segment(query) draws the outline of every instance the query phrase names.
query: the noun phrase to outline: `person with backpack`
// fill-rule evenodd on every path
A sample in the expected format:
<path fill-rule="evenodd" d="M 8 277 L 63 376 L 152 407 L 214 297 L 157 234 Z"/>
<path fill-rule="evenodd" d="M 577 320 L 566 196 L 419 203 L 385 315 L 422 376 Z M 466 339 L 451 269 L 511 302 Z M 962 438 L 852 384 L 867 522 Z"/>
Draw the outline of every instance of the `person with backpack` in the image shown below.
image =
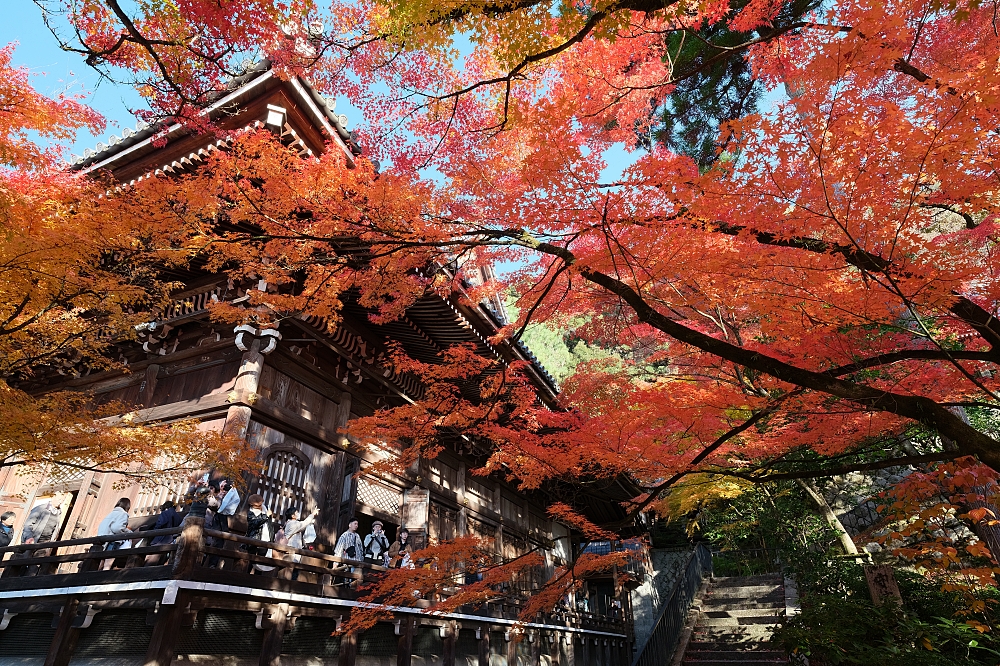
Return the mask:
<path fill-rule="evenodd" d="M 14 512 L 8 511 L 0 515 L 0 548 L 9 546 L 13 540 L 13 527 L 15 516 Z"/>
<path fill-rule="evenodd" d="M 358 521 L 355 517 L 349 521 L 348 528 L 339 538 L 336 544 L 334 554 L 339 557 L 354 560 L 362 560 L 364 547 L 361 538 L 357 533 L 358 525 Z"/>
<path fill-rule="evenodd" d="M 274 539 L 276 532 L 273 521 L 273 516 L 270 510 L 263 506 L 263 497 L 258 494 L 253 494 L 248 498 L 247 523 L 247 529 L 245 536 L 251 539 L 270 542 Z M 252 555 L 265 555 L 271 551 L 258 545 L 243 544 L 240 548 Z M 273 570 L 274 566 L 256 564 L 250 567 L 250 573 L 254 573 L 254 570 L 261 572 L 268 572 Z"/>
<path fill-rule="evenodd" d="M 376 520 L 372 526 L 372 532 L 364 538 L 364 558 L 365 562 L 382 566 L 387 566 L 388 560 L 389 543 L 383 531 L 383 525 L 381 521 Z"/>
<path fill-rule="evenodd" d="M 406 528 L 402 528 L 399 532 L 397 540 L 390 546 L 388 553 L 391 568 L 412 568 L 411 556 L 413 551 L 412 544 L 409 540 L 409 532 Z"/>

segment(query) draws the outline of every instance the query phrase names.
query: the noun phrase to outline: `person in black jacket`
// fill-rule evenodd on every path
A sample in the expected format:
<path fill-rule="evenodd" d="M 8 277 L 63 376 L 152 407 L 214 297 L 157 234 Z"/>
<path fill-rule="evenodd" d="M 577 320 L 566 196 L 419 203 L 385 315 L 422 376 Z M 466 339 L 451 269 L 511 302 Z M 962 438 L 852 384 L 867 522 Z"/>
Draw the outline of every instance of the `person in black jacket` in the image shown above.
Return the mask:
<path fill-rule="evenodd" d="M 9 546 L 13 540 L 13 525 L 15 516 L 14 512 L 9 511 L 0 515 L 0 548 Z"/>
<path fill-rule="evenodd" d="M 168 500 L 162 506 L 161 512 L 158 517 L 153 527 L 154 530 L 169 529 L 179 527 L 182 521 L 182 516 L 177 512 L 175 502 Z M 172 543 L 176 540 L 177 535 L 162 535 L 153 538 L 150 545 L 156 545 Z"/>

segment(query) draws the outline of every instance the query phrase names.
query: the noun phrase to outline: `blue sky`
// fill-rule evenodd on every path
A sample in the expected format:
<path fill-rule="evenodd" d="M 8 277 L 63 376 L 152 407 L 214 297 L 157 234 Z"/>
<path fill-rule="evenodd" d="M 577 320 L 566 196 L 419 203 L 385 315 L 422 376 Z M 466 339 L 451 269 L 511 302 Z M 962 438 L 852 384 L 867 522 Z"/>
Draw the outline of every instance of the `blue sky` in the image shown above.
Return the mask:
<path fill-rule="evenodd" d="M 143 101 L 133 89 L 127 86 L 116 86 L 107 82 L 101 83 L 95 72 L 85 64 L 79 55 L 62 51 L 42 21 L 40 10 L 31 0 L 5 0 L 3 16 L 0 22 L 0 44 L 5 45 L 11 42 L 19 42 L 13 57 L 13 63 L 27 67 L 32 75 L 32 83 L 37 90 L 50 96 L 62 93 L 85 94 L 87 103 L 105 116 L 108 121 L 108 128 L 105 134 L 120 133 L 123 127 L 135 125 L 135 121 L 128 109 L 144 107 Z M 85 147 L 94 145 L 100 139 L 82 131 L 70 151 L 78 153 Z"/>
<path fill-rule="evenodd" d="M 108 127 L 103 135 L 120 134 L 123 127 L 134 127 L 136 121 L 129 109 L 145 108 L 144 100 L 130 87 L 101 81 L 95 71 L 88 67 L 79 55 L 61 50 L 56 40 L 43 23 L 40 10 L 31 0 L 3 0 L 4 13 L 0 25 L 0 45 L 18 41 L 13 60 L 16 65 L 26 66 L 32 74 L 32 83 L 38 91 L 50 96 L 65 93 L 86 95 L 85 101 L 107 118 Z M 627 153 L 623 147 L 617 147 L 604 154 L 609 164 L 604 174 L 604 181 L 616 178 L 639 155 Z M 69 147 L 71 152 L 80 154 L 84 148 L 95 145 L 100 138 L 81 131 L 75 143 Z M 346 99 L 338 99 L 338 108 L 349 115 L 351 126 L 357 126 L 361 121 L 357 111 L 346 104 Z"/>

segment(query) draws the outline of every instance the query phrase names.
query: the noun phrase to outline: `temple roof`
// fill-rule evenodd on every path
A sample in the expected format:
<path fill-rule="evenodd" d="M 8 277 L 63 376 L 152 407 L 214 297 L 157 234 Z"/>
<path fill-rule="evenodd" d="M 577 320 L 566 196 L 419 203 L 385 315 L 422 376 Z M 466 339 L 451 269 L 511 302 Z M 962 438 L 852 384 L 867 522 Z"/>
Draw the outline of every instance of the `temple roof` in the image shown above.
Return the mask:
<path fill-rule="evenodd" d="M 319 154 L 333 144 L 344 151 L 350 167 L 361 152 L 354 133 L 347 130 L 347 116 L 335 114 L 335 101 L 319 93 L 308 81 L 298 77 L 285 81 L 278 78 L 267 61 L 248 68 L 243 75 L 233 80 L 202 113 L 223 130 L 231 131 L 252 126 L 267 126 L 304 156 Z M 444 347 L 458 343 L 473 343 L 482 355 L 500 357 L 506 362 L 528 361 L 530 375 L 544 401 L 552 406 L 559 389 L 554 379 L 522 341 L 493 345 L 488 340 L 507 322 L 495 303 L 485 302 L 473 306 L 464 293 L 456 293 L 451 300 L 435 295 L 422 298 L 398 321 L 370 327 L 391 339 L 400 340 L 414 357 L 429 362 Z M 134 129 L 127 129 L 74 159 L 70 169 L 86 174 L 109 173 L 120 183 L 134 182 L 158 173 L 174 174 L 196 169 L 207 153 L 227 145 L 228 139 L 209 132 L 199 134 L 180 123 L 162 122 L 149 126 L 141 121 Z M 347 305 L 355 317 L 366 319 L 368 313 L 355 306 Z M 469 386 L 462 388 L 472 395 L 476 388 Z"/>
<path fill-rule="evenodd" d="M 311 123 L 325 135 L 325 139 L 339 145 L 347 156 L 349 164 L 353 165 L 353 158 L 361 152 L 355 133 L 347 131 L 348 117 L 335 112 L 336 103 L 332 97 L 325 97 L 306 80 L 297 76 L 285 82 L 279 79 L 267 61 L 263 61 L 247 69 L 245 74 L 230 81 L 225 90 L 218 93 L 215 100 L 201 112 L 211 121 L 224 126 L 226 120 L 240 114 L 252 101 L 282 87 L 288 97 L 299 104 Z M 120 136 L 112 135 L 92 148 L 85 149 L 82 156 L 73 155 L 70 164 L 72 170 L 85 173 L 100 169 L 114 171 L 126 164 L 151 157 L 163 147 L 163 141 L 171 142 L 181 137 L 191 135 L 192 131 L 182 123 L 163 121 L 152 124 L 139 120 L 135 128 L 125 128 Z"/>

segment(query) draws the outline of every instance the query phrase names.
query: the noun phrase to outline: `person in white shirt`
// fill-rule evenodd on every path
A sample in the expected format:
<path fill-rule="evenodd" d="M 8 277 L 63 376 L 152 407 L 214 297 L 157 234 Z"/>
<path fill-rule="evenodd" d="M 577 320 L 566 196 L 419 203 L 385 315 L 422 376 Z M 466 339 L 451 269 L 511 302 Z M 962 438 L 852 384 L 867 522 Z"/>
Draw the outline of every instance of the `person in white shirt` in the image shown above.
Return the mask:
<path fill-rule="evenodd" d="M 371 533 L 364 538 L 364 558 L 367 563 L 383 566 L 388 566 L 388 553 L 390 546 L 388 541 L 383 532 L 383 525 L 381 521 L 376 520 L 373 524 Z"/>
<path fill-rule="evenodd" d="M 339 538 L 335 547 L 335 556 L 360 561 L 363 559 L 363 552 L 364 546 L 361 537 L 357 534 L 358 524 L 358 520 L 352 518 L 348 524 L 348 528 Z"/>
<path fill-rule="evenodd" d="M 231 517 L 235 515 L 240 503 L 240 496 L 235 486 L 231 485 L 228 479 L 222 479 L 219 484 L 220 491 L 225 493 L 222 497 L 218 508 L 216 512 L 216 522 L 217 528 L 221 531 L 230 532 L 230 527 L 229 522 Z"/>
<path fill-rule="evenodd" d="M 128 529 L 129 513 L 131 503 L 128 498 L 121 498 L 117 503 L 115 507 L 101 522 L 98 527 L 97 536 L 107 536 L 123 534 L 132 532 Z M 122 546 L 123 541 L 107 543 L 106 550 L 116 550 Z"/>
<path fill-rule="evenodd" d="M 120 498 L 115 507 L 99 524 L 97 536 L 125 535 L 132 532 L 128 527 L 129 513 L 131 503 L 128 498 Z M 105 551 L 114 551 L 124 547 L 125 541 L 108 541 L 104 547 Z M 101 568 L 109 568 L 113 565 L 114 559 L 104 561 Z"/>

